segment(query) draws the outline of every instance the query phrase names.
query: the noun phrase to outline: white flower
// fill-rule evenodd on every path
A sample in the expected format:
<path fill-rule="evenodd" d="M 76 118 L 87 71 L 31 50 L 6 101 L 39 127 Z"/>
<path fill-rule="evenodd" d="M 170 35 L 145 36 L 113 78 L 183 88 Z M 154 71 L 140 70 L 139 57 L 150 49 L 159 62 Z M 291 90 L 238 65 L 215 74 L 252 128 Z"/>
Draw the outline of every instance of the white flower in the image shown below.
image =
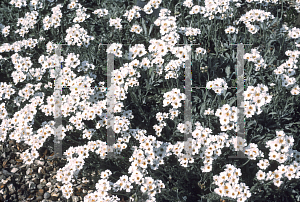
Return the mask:
<path fill-rule="evenodd" d="M 205 54 L 206 52 L 206 50 L 200 47 L 195 49 L 197 50 L 195 51 L 197 55 L 198 54 Z"/>
<path fill-rule="evenodd" d="M 183 6 L 190 8 L 194 5 L 193 4 L 192 0 L 186 0 L 183 2 Z"/>
<path fill-rule="evenodd" d="M 275 186 L 280 187 L 280 185 L 284 182 L 279 179 L 274 179 L 273 182 Z"/>
<path fill-rule="evenodd" d="M 229 117 L 223 116 L 222 117 L 221 115 L 220 120 L 221 125 L 227 125 L 230 121 Z"/>
<path fill-rule="evenodd" d="M 4 36 L 4 37 L 8 36 L 8 35 L 10 31 L 9 28 L 10 30 L 10 26 L 7 26 L 2 29 L 2 33 Z"/>
<path fill-rule="evenodd" d="M 213 81 L 209 81 L 208 83 L 207 81 L 206 88 L 208 89 L 212 89 L 214 85 L 214 82 Z"/>
<path fill-rule="evenodd" d="M 265 174 L 266 176 L 265 172 L 264 172 L 261 170 L 259 170 L 256 174 L 256 178 L 259 180 L 265 180 Z"/>
<path fill-rule="evenodd" d="M 200 11 L 200 6 L 198 5 L 194 5 L 196 6 L 193 6 L 189 13 L 190 14 L 198 14 Z"/>
<path fill-rule="evenodd" d="M 257 164 L 260 169 L 264 170 L 270 165 L 268 160 L 266 159 L 263 159 L 259 160 L 259 162 Z"/>
<path fill-rule="evenodd" d="M 203 172 L 210 172 L 212 169 L 212 165 L 208 164 L 203 165 L 205 166 L 201 166 L 202 173 Z"/>

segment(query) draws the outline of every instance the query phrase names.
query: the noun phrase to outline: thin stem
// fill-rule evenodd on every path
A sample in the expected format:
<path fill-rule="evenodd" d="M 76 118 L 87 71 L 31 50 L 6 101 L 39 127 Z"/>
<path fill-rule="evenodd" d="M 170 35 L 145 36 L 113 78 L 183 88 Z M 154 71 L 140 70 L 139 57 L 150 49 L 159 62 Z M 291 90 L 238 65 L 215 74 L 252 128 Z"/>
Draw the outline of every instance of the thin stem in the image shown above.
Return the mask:
<path fill-rule="evenodd" d="M 120 195 L 128 197 L 128 195 L 120 193 L 111 192 L 112 195 Z"/>
<path fill-rule="evenodd" d="M 29 70 L 28 73 L 34 78 L 35 78 L 30 72 Z"/>
<path fill-rule="evenodd" d="M 281 14 L 281 18 L 280 18 L 282 21 L 283 9 L 283 0 L 282 3 Z"/>
<path fill-rule="evenodd" d="M 240 168 L 246 165 L 251 159 L 249 159 L 242 165 L 237 167 L 239 167 Z"/>

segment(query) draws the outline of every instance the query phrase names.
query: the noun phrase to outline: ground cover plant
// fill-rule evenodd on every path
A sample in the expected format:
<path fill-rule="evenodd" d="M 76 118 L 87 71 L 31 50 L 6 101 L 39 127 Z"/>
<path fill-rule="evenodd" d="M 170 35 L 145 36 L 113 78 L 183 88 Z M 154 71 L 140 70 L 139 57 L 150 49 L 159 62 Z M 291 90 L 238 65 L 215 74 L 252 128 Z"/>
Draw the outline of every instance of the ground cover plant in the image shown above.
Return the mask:
<path fill-rule="evenodd" d="M 0 141 L 12 139 L 32 146 L 21 155 L 24 163 L 31 165 L 46 147 L 53 151 L 55 100 L 55 70 L 57 59 L 62 65 L 62 86 L 70 86 L 61 90 L 61 98 L 63 151 L 68 161 L 57 173 L 57 180 L 63 182 L 61 189 L 64 198 L 69 199 L 73 193 L 73 183 L 79 178 L 89 179 L 92 191 L 85 196 L 84 201 L 120 201 L 122 197 L 126 200 L 139 201 L 300 201 L 299 173 L 300 153 L 299 147 L 300 113 L 298 55 L 300 29 L 295 26 L 299 5 L 278 1 L 198 1 L 186 0 L 174 1 L 152 0 L 148 1 L 50 0 L 43 1 L 3 0 L 1 4 L 1 44 Z M 112 83 L 115 89 L 114 123 L 113 130 L 116 136 L 115 153 L 119 158 L 107 158 L 107 152 L 113 149 L 107 146 L 107 83 L 107 53 L 114 53 L 114 67 Z M 236 136 L 238 111 L 236 81 L 237 43 L 250 44 L 244 46 L 244 91 L 245 139 Z M 184 146 L 184 134 L 188 132 L 184 122 L 185 82 L 185 63 L 191 60 L 192 78 L 192 91 L 192 132 L 193 158 L 186 158 Z M 228 158 L 244 148 L 247 159 L 234 159 Z M 62 44 L 60 59 L 54 52 Z M 177 44 L 194 44 L 189 46 Z"/>

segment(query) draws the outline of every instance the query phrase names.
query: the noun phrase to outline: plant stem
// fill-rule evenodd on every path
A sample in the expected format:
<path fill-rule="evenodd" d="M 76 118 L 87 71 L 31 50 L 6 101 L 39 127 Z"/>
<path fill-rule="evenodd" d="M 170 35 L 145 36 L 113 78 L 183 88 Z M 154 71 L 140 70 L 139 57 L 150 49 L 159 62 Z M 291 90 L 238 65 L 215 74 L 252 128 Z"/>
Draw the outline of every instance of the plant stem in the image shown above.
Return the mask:
<path fill-rule="evenodd" d="M 249 159 L 242 165 L 237 167 L 239 167 L 240 168 L 246 165 L 251 159 Z"/>

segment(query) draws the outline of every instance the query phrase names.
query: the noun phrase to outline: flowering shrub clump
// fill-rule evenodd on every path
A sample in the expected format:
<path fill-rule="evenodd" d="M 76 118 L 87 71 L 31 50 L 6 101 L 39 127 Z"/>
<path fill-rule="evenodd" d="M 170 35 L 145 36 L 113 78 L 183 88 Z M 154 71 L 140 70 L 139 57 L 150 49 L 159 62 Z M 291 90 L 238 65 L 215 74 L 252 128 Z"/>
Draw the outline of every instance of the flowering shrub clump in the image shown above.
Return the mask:
<path fill-rule="evenodd" d="M 84 195 L 84 201 L 120 201 L 123 196 L 125 200 L 146 202 L 159 201 L 213 201 L 217 200 L 240 201 L 296 201 L 299 197 L 300 152 L 299 147 L 299 78 L 298 65 L 300 29 L 286 24 L 286 15 L 292 15 L 289 11 L 299 12 L 299 3 L 284 9 L 287 4 L 276 1 L 247 1 L 242 3 L 235 1 L 202 1 L 182 0 L 177 2 L 157 0 L 139 1 L 135 4 L 131 1 L 100 1 L 66 0 L 63 4 L 53 0 L 32 0 L 28 3 L 21 0 L 2 0 L 7 3 L 1 4 L 8 11 L 0 17 L 1 40 L 0 49 L 1 79 L 5 78 L 11 82 L 0 81 L 0 141 L 11 139 L 31 146 L 19 155 L 24 163 L 29 165 L 39 158 L 42 147 L 53 149 L 53 138 L 56 134 L 56 114 L 61 111 L 62 131 L 58 136 L 62 139 L 63 153 L 68 162 L 57 171 L 56 179 L 64 184 L 59 188 L 64 198 L 69 199 L 74 195 L 74 182 L 79 178 L 88 177 L 95 187 Z M 244 44 L 244 99 L 241 106 L 235 106 L 236 93 L 241 91 L 233 82 L 237 77 L 234 66 L 237 62 L 236 44 Z M 241 108 L 244 112 L 245 138 L 239 136 L 238 122 Z M 114 144 L 108 145 L 108 130 L 112 130 L 115 136 Z M 191 65 L 191 79 L 186 75 L 187 63 Z M 245 155 L 240 159 L 231 159 L 237 153 Z M 114 68 L 110 73 L 106 70 L 113 62 Z M 55 81 L 58 71 L 61 82 Z M 261 9 L 250 9 L 258 4 Z M 91 175 L 90 170 L 97 172 L 95 176 Z M 107 158 L 112 151 L 115 156 Z M 114 61 L 109 60 L 112 53 Z M 106 81 L 111 75 L 111 82 Z M 15 20 L 12 13 L 18 16 Z M 187 150 L 193 151 L 188 155 Z"/>

